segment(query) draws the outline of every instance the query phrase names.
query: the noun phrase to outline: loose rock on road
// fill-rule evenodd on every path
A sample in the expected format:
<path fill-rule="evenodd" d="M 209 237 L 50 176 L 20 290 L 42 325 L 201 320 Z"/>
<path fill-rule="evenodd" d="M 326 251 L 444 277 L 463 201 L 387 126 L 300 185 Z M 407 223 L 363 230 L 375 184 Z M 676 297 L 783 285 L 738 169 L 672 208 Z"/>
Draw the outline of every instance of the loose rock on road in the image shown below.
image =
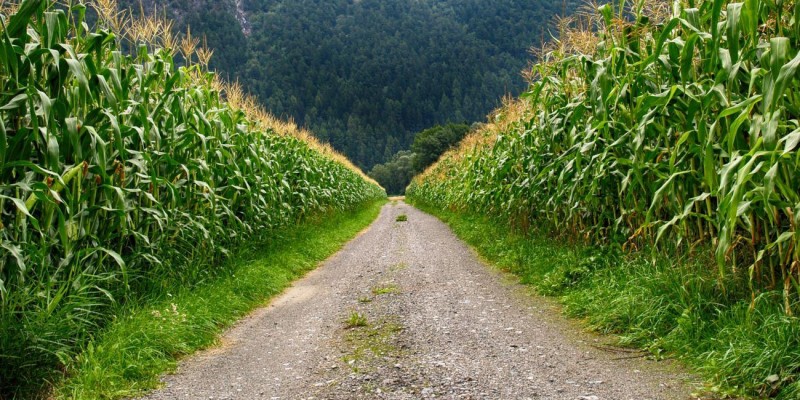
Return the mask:
<path fill-rule="evenodd" d="M 408 399 L 431 398 L 460 399 L 578 399 L 593 400 L 690 399 L 689 375 L 679 372 L 676 366 L 645 360 L 625 351 L 616 351 L 603 344 L 604 338 L 582 332 L 575 323 L 563 320 L 550 302 L 531 294 L 530 290 L 478 260 L 477 256 L 439 220 L 401 202 L 386 205 L 371 227 L 270 304 L 239 323 L 224 336 L 220 346 L 183 361 L 176 374 L 165 377 L 165 387 L 146 399 Z M 406 222 L 397 222 L 398 215 L 407 215 Z"/>

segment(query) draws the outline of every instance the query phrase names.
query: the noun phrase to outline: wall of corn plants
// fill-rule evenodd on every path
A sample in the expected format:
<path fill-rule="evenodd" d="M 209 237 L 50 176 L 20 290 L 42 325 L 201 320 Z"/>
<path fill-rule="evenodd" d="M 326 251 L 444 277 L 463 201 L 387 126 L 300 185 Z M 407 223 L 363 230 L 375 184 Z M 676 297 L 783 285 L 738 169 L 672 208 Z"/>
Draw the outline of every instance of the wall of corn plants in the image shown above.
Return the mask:
<path fill-rule="evenodd" d="M 188 34 L 181 40 L 172 35 L 169 22 L 155 18 L 129 19 L 109 0 L 93 2 L 100 21 L 95 29 L 85 22 L 88 7 L 76 1 L 55 8 L 50 0 L 27 0 L 3 5 L 0 14 L 0 240 L 0 397 L 46 370 L 55 368 L 111 317 L 123 303 L 134 302 L 161 287 L 197 284 L 215 273 L 216 262 L 238 246 L 269 239 L 276 229 L 325 210 L 346 210 L 386 196 L 384 190 L 330 149 L 312 140 L 308 134 L 269 116 L 238 86 L 225 84 L 205 68 L 211 53 Z M 180 51 L 184 65 L 176 66 L 176 52 Z"/>
<path fill-rule="evenodd" d="M 790 1 L 750 0 L 739 2 L 721 0 L 621 1 L 606 5 L 562 25 L 560 39 L 543 51 L 540 60 L 532 69 L 530 90 L 517 101 L 509 102 L 486 126 L 412 182 L 407 196 L 429 205 L 491 214 L 523 227 L 534 224 L 552 232 L 596 243 L 618 243 L 629 249 L 656 246 L 672 251 L 709 251 L 721 283 L 737 275 L 750 284 L 754 299 L 759 291 L 780 290 L 786 315 L 800 311 L 798 300 L 800 272 L 800 121 L 800 3 Z"/>

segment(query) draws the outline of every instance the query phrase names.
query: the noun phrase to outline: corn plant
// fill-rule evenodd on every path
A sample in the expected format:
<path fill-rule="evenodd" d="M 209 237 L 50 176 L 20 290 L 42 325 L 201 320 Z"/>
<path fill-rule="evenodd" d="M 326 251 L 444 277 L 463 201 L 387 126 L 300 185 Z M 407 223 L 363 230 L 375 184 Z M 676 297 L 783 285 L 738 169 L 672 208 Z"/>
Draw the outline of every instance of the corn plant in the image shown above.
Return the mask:
<path fill-rule="evenodd" d="M 410 200 L 431 206 L 491 215 L 521 230 L 538 227 L 536 234 L 548 234 L 575 241 L 660 252 L 661 260 L 685 254 L 706 261 L 709 276 L 716 277 L 719 308 L 749 301 L 751 315 L 734 328 L 749 337 L 770 338 L 775 346 L 733 350 L 734 343 L 703 353 L 707 369 L 718 374 L 715 379 L 759 397 L 797 398 L 799 391 L 796 352 L 791 348 L 797 339 L 784 333 L 797 331 L 800 284 L 800 116 L 800 3 L 791 1 L 747 0 L 740 2 L 717 0 L 636 1 L 628 7 L 625 0 L 602 6 L 578 19 L 561 21 L 559 38 L 541 52 L 539 60 L 530 70 L 531 89 L 499 110 L 490 121 L 412 182 L 406 191 Z M 765 311 L 782 308 L 785 315 L 773 317 L 774 326 L 755 326 Z M 685 284 L 686 296 L 704 296 Z M 685 273 L 676 265 L 675 277 Z"/>
<path fill-rule="evenodd" d="M 722 291 L 726 281 L 740 277 L 750 283 L 753 300 L 760 290 L 779 290 L 787 316 L 797 310 L 800 270 L 800 152 L 800 79 L 800 2 L 755 0 L 732 2 L 721 0 L 680 0 L 661 8 L 665 2 L 641 1 L 626 7 L 625 1 L 604 5 L 581 19 L 582 30 L 568 24 L 531 70 L 532 84 L 520 100 L 498 111 L 497 120 L 413 181 L 408 189 L 409 197 L 428 204 L 492 214 L 520 226 L 540 225 L 552 232 L 595 243 L 619 243 L 629 250 L 653 245 L 669 251 L 710 251 Z"/>
<path fill-rule="evenodd" d="M 215 265 L 235 247 L 267 241 L 276 229 L 325 210 L 345 210 L 384 196 L 384 191 L 343 158 L 292 125 L 273 119 L 236 85 L 225 84 L 205 68 L 211 54 L 188 35 L 181 42 L 171 34 L 169 22 L 153 18 L 130 20 L 109 0 L 97 2 L 98 26 L 91 29 L 86 21 L 87 7 L 81 3 L 55 7 L 50 0 L 27 0 L 2 9 L 0 16 L 0 293 L 0 397 L 16 393 L 22 385 L 35 386 L 69 360 L 82 343 L 112 318 L 114 311 L 167 287 L 194 285 L 215 274 Z M 173 59 L 180 46 L 185 64 L 179 68 Z"/>

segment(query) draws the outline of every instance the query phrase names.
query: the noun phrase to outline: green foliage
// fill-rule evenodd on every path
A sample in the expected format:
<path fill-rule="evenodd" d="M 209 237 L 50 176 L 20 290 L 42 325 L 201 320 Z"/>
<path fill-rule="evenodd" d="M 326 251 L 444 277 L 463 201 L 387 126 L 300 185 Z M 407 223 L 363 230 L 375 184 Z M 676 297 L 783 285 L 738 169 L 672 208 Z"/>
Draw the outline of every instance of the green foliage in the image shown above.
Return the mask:
<path fill-rule="evenodd" d="M 248 243 L 268 241 L 280 228 L 322 211 L 349 209 L 386 195 L 383 190 L 319 146 L 301 139 L 302 134 L 285 127 L 244 101 L 241 106 L 225 102 L 220 91 L 228 87 L 189 58 L 185 67 L 176 68 L 171 49 L 163 48 L 164 36 L 133 43 L 107 28 L 112 22 L 102 20 L 97 30 L 89 31 L 83 21 L 86 7 L 77 4 L 65 10 L 50 8 L 51 1 L 25 0 L 14 15 L 2 16 L 0 49 L 0 250 L 0 396 L 24 395 L 23 391 L 40 385 L 72 360 L 80 346 L 113 318 L 117 310 L 139 303 L 173 285 L 192 287 L 215 276 L 220 262 L 231 250 Z M 136 50 L 132 56 L 120 51 L 123 44 Z"/>
<path fill-rule="evenodd" d="M 404 222 L 408 221 L 408 218 L 406 214 L 401 214 L 396 217 L 396 222 Z"/>
<path fill-rule="evenodd" d="M 597 28 L 590 32 L 567 28 L 531 72 L 538 78 L 520 100 L 504 107 L 487 129 L 465 140 L 471 144 L 449 154 L 408 186 L 409 199 L 436 207 L 495 216 L 524 231 L 532 226 L 573 241 L 616 246 L 626 250 L 646 248 L 675 257 L 698 253 L 711 279 L 702 287 L 717 292 L 711 299 L 721 298 L 738 308 L 741 300 L 755 313 L 759 306 L 769 310 L 768 322 L 781 321 L 771 310 L 782 309 L 786 320 L 773 331 L 777 337 L 796 330 L 796 313 L 800 308 L 800 158 L 797 147 L 800 142 L 800 52 L 800 6 L 795 2 L 747 1 L 743 3 L 708 1 L 677 2 L 671 9 L 652 8 L 650 2 L 637 2 L 633 10 L 603 6 L 579 24 Z M 554 281 L 555 289 L 570 286 L 592 271 L 580 268 L 563 271 Z M 760 374 L 787 370 L 795 380 L 797 365 L 791 357 L 774 359 Z M 744 354 L 726 367 L 741 379 L 748 376 Z M 775 392 L 797 394 L 796 384 L 781 377 Z M 686 329 L 702 329 L 702 318 L 685 319 Z M 697 295 L 690 276 L 684 276 L 690 295 Z M 734 384 L 755 390 L 743 380 Z M 721 350 L 713 356 L 727 357 Z M 766 351 L 754 360 L 769 356 Z M 753 333 L 759 338 L 770 333 Z"/>
<path fill-rule="evenodd" d="M 369 176 L 380 184 L 390 195 L 401 195 L 405 193 L 405 188 L 415 175 L 413 164 L 415 156 L 411 151 L 406 150 L 396 153 L 391 160 L 383 164 L 376 164 L 369 173 Z"/>
<path fill-rule="evenodd" d="M 391 194 L 396 195 L 401 195 L 405 193 L 406 188 L 414 176 L 420 173 L 433 163 L 445 152 L 460 142 L 470 129 L 469 125 L 461 124 L 450 124 L 442 126 L 437 126 L 422 131 L 416 134 L 411 147 L 412 151 L 404 150 L 400 151 L 393 156 L 391 160 L 383 164 L 376 164 L 369 173 L 369 176 L 375 180 Z"/>
<path fill-rule="evenodd" d="M 800 392 L 800 320 L 786 316 L 781 306 L 781 292 L 775 291 L 761 293 L 752 304 L 746 296 L 747 286 L 730 280 L 727 293 L 720 290 L 715 272 L 706 268 L 708 261 L 693 256 L 676 258 L 661 254 L 651 258 L 647 251 L 625 256 L 612 247 L 586 246 L 548 237 L 546 232 L 517 233 L 503 222 L 469 213 L 445 211 L 437 207 L 422 206 L 423 210 L 433 213 L 447 222 L 457 235 L 476 248 L 481 255 L 496 265 L 519 276 L 522 282 L 532 285 L 541 293 L 559 297 L 568 315 L 581 318 L 597 331 L 618 334 L 622 345 L 634 345 L 646 350 L 654 357 L 675 356 L 694 367 L 712 382 L 706 389 L 721 395 L 727 394 L 796 399 Z"/>
<path fill-rule="evenodd" d="M 625 26 L 626 34 L 603 22 L 615 12 L 608 5 L 601 8 L 602 15 L 588 22 L 599 27 L 596 35 L 583 32 L 571 34 L 595 45 L 587 52 L 559 45 L 533 70 L 540 78 L 519 102 L 498 113 L 513 116 L 485 146 L 465 147 L 411 184 L 410 195 L 431 204 L 497 214 L 520 226 L 546 226 L 559 233 L 600 243 L 613 242 L 633 248 L 656 243 L 664 249 L 687 252 L 701 243 L 713 243 L 720 284 L 729 275 L 751 281 L 755 290 L 782 288 L 787 315 L 798 298 L 796 289 L 800 268 L 800 236 L 796 229 L 800 216 L 798 143 L 800 136 L 797 68 L 800 62 L 796 52 L 800 38 L 792 35 L 798 22 L 771 2 L 731 3 L 721 15 L 722 1 L 697 3 L 700 8 L 679 7 L 660 21 L 641 15 Z"/>
<path fill-rule="evenodd" d="M 161 386 L 160 375 L 175 368 L 179 357 L 215 344 L 219 334 L 251 310 L 264 304 L 267 299 L 279 293 L 295 279 L 318 265 L 376 218 L 384 202 L 380 201 L 357 211 L 327 213 L 295 227 L 289 227 L 267 243 L 253 244 L 222 265 L 224 270 L 220 277 L 195 287 L 173 287 L 170 295 L 125 312 L 85 346 L 73 364 L 68 366 L 70 378 L 56 386 L 57 398 L 72 399 L 106 399 L 135 397 L 146 390 Z"/>
<path fill-rule="evenodd" d="M 444 126 L 437 126 L 425 130 L 415 135 L 411 148 L 415 155 L 413 163 L 415 175 L 421 173 L 429 166 L 436 162 L 443 153 L 461 141 L 469 131 L 470 127 L 464 124 L 449 124 Z"/>
<path fill-rule="evenodd" d="M 349 315 L 345 321 L 346 328 L 351 328 L 364 327 L 368 325 L 368 322 L 366 316 L 360 313 L 353 311 Z"/>
<path fill-rule="evenodd" d="M 387 161 L 399 150 L 409 148 L 414 133 L 436 124 L 480 120 L 499 104 L 498 98 L 510 92 L 518 95 L 526 86 L 519 73 L 526 65 L 529 49 L 549 39 L 554 15 L 565 11 L 570 13 L 583 4 L 582 0 L 553 1 L 497 0 L 491 2 L 476 0 L 409 1 L 405 0 L 330 0 L 323 2 L 312 0 L 241 1 L 245 27 L 234 19 L 238 12 L 234 0 L 194 0 L 172 1 L 165 7 L 163 1 L 145 0 L 145 9 L 155 5 L 180 21 L 175 27 L 182 32 L 189 23 L 194 34 L 207 36 L 216 54 L 212 66 L 236 78 L 274 114 L 291 117 L 342 152 L 365 170 Z M 138 9 L 140 0 L 124 0 L 121 4 Z"/>
<path fill-rule="evenodd" d="M 388 294 L 395 294 L 400 292 L 400 288 L 395 284 L 384 284 L 386 285 L 377 286 L 372 288 L 372 294 L 378 296 Z"/>

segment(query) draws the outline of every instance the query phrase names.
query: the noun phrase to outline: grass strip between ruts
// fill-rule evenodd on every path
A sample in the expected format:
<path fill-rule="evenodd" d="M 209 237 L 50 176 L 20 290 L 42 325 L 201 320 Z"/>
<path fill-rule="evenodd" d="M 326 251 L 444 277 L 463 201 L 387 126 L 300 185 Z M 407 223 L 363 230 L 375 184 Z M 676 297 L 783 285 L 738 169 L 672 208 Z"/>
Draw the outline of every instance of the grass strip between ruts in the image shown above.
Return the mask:
<path fill-rule="evenodd" d="M 177 359 L 215 344 L 223 330 L 286 288 L 290 283 L 316 267 L 354 237 L 375 219 L 385 201 L 379 201 L 349 212 L 325 214 L 281 231 L 271 243 L 261 245 L 240 253 L 228 262 L 228 274 L 191 290 L 179 289 L 161 299 L 134 310 L 126 310 L 105 330 L 92 341 L 69 367 L 69 378 L 56 384 L 56 397 L 66 399 L 112 399 L 139 395 L 160 385 L 159 375 L 176 369 Z"/>
<path fill-rule="evenodd" d="M 521 282 L 531 285 L 541 294 L 558 298 L 568 316 L 582 318 L 593 330 L 618 335 L 622 344 L 648 349 L 655 357 L 676 357 L 709 380 L 703 392 L 713 396 L 754 396 L 759 398 L 800 399 L 800 320 L 787 316 L 781 306 L 781 293 L 777 291 L 760 293 L 751 307 L 747 286 L 734 290 L 735 282 L 729 282 L 727 291 L 720 290 L 714 268 L 706 268 L 710 260 L 687 256 L 672 258 L 646 251 L 631 255 L 590 246 L 566 243 L 533 233 L 526 235 L 513 232 L 508 226 L 489 217 L 449 211 L 413 202 L 415 206 L 446 222 L 457 236 L 469 244 L 489 262 L 520 277 Z"/>

